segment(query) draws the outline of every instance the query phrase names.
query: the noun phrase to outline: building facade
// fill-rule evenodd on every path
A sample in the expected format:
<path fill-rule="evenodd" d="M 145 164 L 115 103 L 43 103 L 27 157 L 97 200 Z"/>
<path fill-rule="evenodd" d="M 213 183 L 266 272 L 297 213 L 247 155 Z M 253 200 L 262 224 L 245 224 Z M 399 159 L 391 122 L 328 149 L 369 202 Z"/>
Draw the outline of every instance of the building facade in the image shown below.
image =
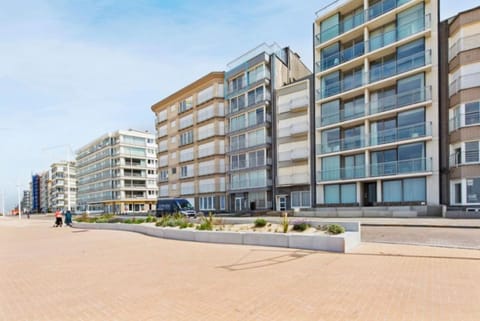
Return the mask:
<path fill-rule="evenodd" d="M 23 212 L 30 212 L 31 210 L 31 191 L 29 190 L 24 190 L 23 193 L 23 195 L 21 203 L 21 207 Z"/>
<path fill-rule="evenodd" d="M 212 72 L 185 87 L 152 106 L 152 110 L 156 115 L 156 122 L 158 153 L 158 176 L 159 198 L 179 197 L 188 199 L 197 211 L 227 211 L 226 202 L 225 149 L 225 113 L 224 90 L 224 72 Z"/>
<path fill-rule="evenodd" d="M 78 192 L 77 197 L 77 206 L 79 211 L 94 211 L 112 213 L 126 213 L 154 211 L 157 197 L 157 187 L 156 183 L 157 167 L 155 136 L 147 132 L 132 130 L 120 130 L 99 137 L 78 150 L 76 154 L 76 171 Z"/>
<path fill-rule="evenodd" d="M 276 161 L 274 165 L 276 169 L 275 200 L 274 208 L 279 211 L 312 207 L 315 203 L 315 174 L 314 139 L 315 127 L 312 95 L 313 89 L 313 75 L 306 78 L 281 87 L 276 92 L 276 125 L 275 143 Z"/>
<path fill-rule="evenodd" d="M 329 206 L 436 205 L 440 204 L 439 177 L 439 122 L 438 81 L 439 77 L 438 36 L 438 1 L 406 0 L 389 1 L 365 0 L 353 0 L 328 7 L 318 13 L 314 26 L 316 102 L 315 111 L 317 122 L 316 136 L 317 204 Z"/>
<path fill-rule="evenodd" d="M 228 186 L 228 204 L 230 211 L 239 212 L 250 210 L 265 210 L 273 208 L 275 177 L 275 168 L 272 166 L 276 160 L 275 142 L 276 134 L 274 129 L 275 121 L 275 89 L 291 82 L 309 75 L 310 71 L 300 60 L 299 56 L 288 48 L 280 48 L 277 44 L 270 45 L 262 44 L 229 63 L 225 75 L 227 108 L 226 112 L 228 128 L 227 139 L 228 146 L 227 151 L 228 162 L 227 166 Z"/>
<path fill-rule="evenodd" d="M 40 182 L 41 178 L 39 174 L 34 174 L 33 176 L 32 174 L 31 189 L 31 209 L 32 213 L 40 213 Z"/>
<path fill-rule="evenodd" d="M 448 121 L 448 131 L 449 135 L 443 135 L 443 166 L 446 175 L 442 175 L 442 187 L 444 191 L 445 204 L 458 207 L 469 208 L 480 208 L 480 56 L 480 6 L 461 13 L 441 23 L 441 46 L 443 71 L 441 83 L 442 93 L 442 115 L 444 120 Z M 447 130 L 447 125 L 445 124 L 445 133 Z"/>
<path fill-rule="evenodd" d="M 74 162 L 60 161 L 62 162 L 52 163 L 50 171 L 51 171 L 50 204 L 50 210 L 54 211 L 58 209 L 63 210 L 69 210 L 76 209 L 77 201 L 77 190 L 76 167 Z"/>
<path fill-rule="evenodd" d="M 49 171 L 46 171 L 38 175 L 40 175 L 40 211 L 42 213 L 48 213 L 50 210 L 51 187 L 50 173 Z"/>

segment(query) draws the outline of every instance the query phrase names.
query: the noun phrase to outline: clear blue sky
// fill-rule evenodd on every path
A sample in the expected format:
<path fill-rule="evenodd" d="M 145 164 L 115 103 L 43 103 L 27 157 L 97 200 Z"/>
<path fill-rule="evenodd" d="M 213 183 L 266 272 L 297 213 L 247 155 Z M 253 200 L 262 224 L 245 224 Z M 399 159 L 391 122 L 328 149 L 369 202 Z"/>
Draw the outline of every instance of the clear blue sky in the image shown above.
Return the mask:
<path fill-rule="evenodd" d="M 213 70 L 224 70 L 227 63 L 260 43 L 276 41 L 281 46 L 289 46 L 301 55 L 307 65 L 312 66 L 312 23 L 315 17 L 314 12 L 331 1 L 291 0 L 247 0 L 243 1 L 157 0 L 85 0 L 79 1 L 57 0 L 0 0 L 0 192 L 4 188 L 7 198 L 7 208 L 11 209 L 16 201 L 16 183 L 27 189 L 31 173 L 48 169 L 50 164 L 66 158 L 66 148 L 50 148 L 54 146 L 69 144 L 75 150 L 95 138 L 109 131 L 131 128 L 154 131 L 154 118 L 150 108 L 152 104 L 201 76 Z M 478 0 L 442 1 L 442 19 L 479 4 Z"/>

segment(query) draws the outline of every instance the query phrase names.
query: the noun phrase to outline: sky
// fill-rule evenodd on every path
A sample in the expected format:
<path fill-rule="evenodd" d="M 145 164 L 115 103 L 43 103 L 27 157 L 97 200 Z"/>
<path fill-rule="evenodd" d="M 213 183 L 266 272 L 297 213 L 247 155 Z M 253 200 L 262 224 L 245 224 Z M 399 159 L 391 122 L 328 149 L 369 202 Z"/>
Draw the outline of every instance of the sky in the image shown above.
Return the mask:
<path fill-rule="evenodd" d="M 223 0 L 85 0 L 79 1 L 57 0 L 0 0 L 0 199 L 4 191 L 7 211 L 17 203 L 17 191 L 27 189 L 32 174 L 48 170 L 52 163 L 74 157 L 75 151 L 103 134 L 120 129 L 133 129 L 154 131 L 154 116 L 150 106 L 209 72 L 225 70 L 228 63 L 259 44 L 276 42 L 281 46 L 289 46 L 300 55 L 307 66 L 312 67 L 312 25 L 317 11 L 332 0 L 241 0 L 237 1 Z M 446 18 L 478 5 L 478 0 L 441 0 L 441 18 Z"/>

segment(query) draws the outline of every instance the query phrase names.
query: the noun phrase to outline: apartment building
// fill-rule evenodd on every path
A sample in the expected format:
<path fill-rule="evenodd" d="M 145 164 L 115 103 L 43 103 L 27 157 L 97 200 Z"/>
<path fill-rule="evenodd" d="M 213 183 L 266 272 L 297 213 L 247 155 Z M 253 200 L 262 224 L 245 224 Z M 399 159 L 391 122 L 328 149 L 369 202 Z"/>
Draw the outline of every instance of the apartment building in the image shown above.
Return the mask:
<path fill-rule="evenodd" d="M 156 123 L 158 151 L 158 177 L 159 197 L 180 197 L 188 199 L 197 211 L 226 211 L 225 145 L 225 114 L 224 91 L 224 72 L 211 72 L 150 107 L 156 116 Z"/>
<path fill-rule="evenodd" d="M 75 210 L 77 202 L 77 188 L 76 167 L 75 162 L 60 161 L 52 164 L 50 170 L 51 174 L 50 201 L 50 210 L 54 211 L 58 209 L 63 210 Z"/>
<path fill-rule="evenodd" d="M 225 76 L 227 108 L 226 112 L 228 128 L 227 139 L 228 146 L 227 151 L 228 163 L 227 168 L 228 182 L 228 206 L 231 211 L 239 212 L 249 210 L 258 210 L 273 209 L 275 179 L 275 169 L 272 165 L 276 160 L 275 142 L 276 136 L 275 127 L 275 94 L 274 90 L 284 85 L 309 75 L 310 71 L 301 61 L 299 56 L 288 48 L 281 48 L 276 44 L 269 45 L 261 44 L 228 64 Z"/>
<path fill-rule="evenodd" d="M 31 191 L 29 190 L 24 190 L 23 193 L 23 195 L 21 203 L 21 207 L 23 212 L 30 212 L 31 210 Z"/>
<path fill-rule="evenodd" d="M 315 153 L 314 136 L 315 130 L 313 100 L 313 74 L 305 78 L 279 88 L 276 92 L 276 125 L 276 160 L 275 164 L 277 176 L 274 188 L 275 192 L 275 209 L 279 211 L 294 209 L 309 208 L 315 205 Z"/>
<path fill-rule="evenodd" d="M 480 7 L 476 7 L 458 14 L 442 23 L 440 40 L 442 57 L 441 64 L 443 68 L 441 82 L 442 94 L 441 98 L 442 103 L 441 110 L 444 128 L 444 132 L 450 134 L 442 136 L 442 146 L 443 150 L 442 167 L 446 169 L 442 176 L 443 204 L 470 209 L 480 208 L 480 57 Z"/>
<path fill-rule="evenodd" d="M 130 129 L 128 130 L 121 130 L 103 135 L 76 151 L 76 170 L 78 191 L 77 196 L 77 206 L 80 211 L 93 211 L 115 213 L 145 212 L 154 210 L 157 197 L 156 179 L 157 175 L 156 166 L 157 167 L 155 136 L 149 133 Z"/>
<path fill-rule="evenodd" d="M 45 213 L 49 212 L 50 206 L 50 197 L 51 189 L 50 191 L 51 186 L 50 173 L 49 171 L 45 171 L 40 174 L 40 192 L 39 190 L 40 196 L 39 194 L 40 200 L 40 212 Z"/>
<path fill-rule="evenodd" d="M 37 174 L 33 174 L 32 177 L 31 184 L 30 188 L 31 188 L 30 192 L 31 198 L 31 212 L 34 213 L 39 213 L 40 211 L 40 184 L 41 176 Z"/>
<path fill-rule="evenodd" d="M 436 205 L 440 203 L 439 186 L 439 155 L 438 48 L 438 1 L 406 0 L 352 0 L 348 1 L 336 1 L 331 5 L 318 11 L 314 27 L 314 43 L 316 98 L 315 112 L 317 125 L 316 132 L 317 204 L 329 206 Z"/>

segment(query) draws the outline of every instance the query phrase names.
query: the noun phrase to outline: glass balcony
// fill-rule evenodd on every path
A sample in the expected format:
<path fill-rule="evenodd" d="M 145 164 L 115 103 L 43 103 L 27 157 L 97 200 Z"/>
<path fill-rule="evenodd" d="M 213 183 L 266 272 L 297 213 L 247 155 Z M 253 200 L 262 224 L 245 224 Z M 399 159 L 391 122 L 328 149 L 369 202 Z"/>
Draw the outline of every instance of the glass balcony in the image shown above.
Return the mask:
<path fill-rule="evenodd" d="M 306 107 L 308 107 L 309 103 L 309 99 L 308 95 L 303 97 L 299 97 L 299 98 L 292 99 L 284 103 L 278 105 L 278 112 L 279 114 L 297 110 Z"/>
<path fill-rule="evenodd" d="M 369 52 L 371 52 L 406 38 L 410 36 L 424 31 L 425 29 L 430 28 L 431 22 L 431 15 L 429 14 L 425 16 L 423 21 L 419 21 L 399 26 L 391 30 L 381 34 L 373 36 L 369 39 L 366 45 Z M 415 12 L 408 16 L 414 16 L 417 14 Z"/>
<path fill-rule="evenodd" d="M 278 129 L 278 137 L 281 138 L 293 136 L 297 136 L 305 134 L 309 131 L 309 125 L 308 121 L 303 121 L 305 122 L 301 122 L 294 124 L 293 124 L 287 127 L 283 127 Z"/>
<path fill-rule="evenodd" d="M 450 119 L 449 122 L 449 130 L 450 132 L 466 126 L 475 125 L 480 125 L 480 112 L 468 112 L 470 113 L 461 114 L 457 116 Z"/>
<path fill-rule="evenodd" d="M 316 63 L 316 71 L 323 71 L 333 67 L 362 56 L 365 52 L 365 42 L 359 42 L 354 45 L 339 52 L 335 53 L 323 58 L 322 60 Z"/>
<path fill-rule="evenodd" d="M 362 117 L 365 115 L 365 105 L 355 105 L 352 109 L 344 110 L 344 109 L 337 113 L 323 115 L 319 117 L 319 123 L 317 120 L 317 128 L 320 126 L 326 126 L 332 124 L 346 121 Z"/>
<path fill-rule="evenodd" d="M 376 134 L 370 134 L 370 146 L 374 146 L 379 145 L 422 137 L 430 136 L 431 132 L 432 122 L 423 122 L 417 124 L 395 128 L 390 129 L 381 131 Z"/>
<path fill-rule="evenodd" d="M 234 126 L 227 130 L 227 133 L 230 134 L 236 132 L 236 131 L 247 130 L 263 124 L 267 124 L 271 123 L 271 115 L 265 115 L 265 117 L 263 120 L 259 120 L 255 119 L 255 121 L 250 124 L 245 124 Z"/>
<path fill-rule="evenodd" d="M 415 173 L 430 172 L 432 167 L 432 158 L 419 158 L 417 159 L 412 159 L 399 161 L 395 161 L 380 163 L 370 164 L 370 177 L 388 176 L 392 175 L 407 174 Z"/>
<path fill-rule="evenodd" d="M 251 140 L 247 143 L 243 142 L 244 143 L 228 146 L 230 147 L 226 150 L 229 152 L 234 152 L 250 148 L 267 144 L 271 144 L 271 137 L 261 137 L 263 138 L 259 138 Z"/>
<path fill-rule="evenodd" d="M 365 166 L 355 166 L 335 169 L 331 170 L 319 171 L 317 173 L 317 182 L 323 181 L 342 180 L 361 178 L 365 178 L 366 176 Z"/>
<path fill-rule="evenodd" d="M 381 64 L 372 64 L 370 68 L 369 77 L 369 82 L 371 83 L 379 81 L 393 76 L 413 70 L 417 68 L 422 67 L 431 63 L 431 50 L 422 51 L 410 56 L 399 59 L 394 59 L 386 61 Z"/>
<path fill-rule="evenodd" d="M 310 154 L 308 149 L 304 148 L 298 148 L 284 152 L 280 152 L 278 157 L 278 161 L 296 161 L 301 160 L 308 159 L 309 155 Z"/>
<path fill-rule="evenodd" d="M 450 155 L 449 160 L 450 167 L 457 167 L 462 165 L 479 164 L 480 164 L 480 153 L 477 149 L 472 151 L 468 151 L 458 152 Z"/>
<path fill-rule="evenodd" d="M 431 100 L 431 86 L 415 89 L 410 91 L 398 93 L 397 94 L 383 97 L 381 97 L 369 103 L 367 108 L 370 115 L 371 115 L 398 108 Z"/>
<path fill-rule="evenodd" d="M 480 71 L 475 73 L 464 75 L 462 75 L 451 82 L 449 86 L 449 93 L 450 97 L 451 97 L 459 91 L 479 86 Z"/>
<path fill-rule="evenodd" d="M 261 178 L 260 177 L 256 179 L 249 179 L 236 181 L 232 181 L 230 184 L 230 190 L 248 189 L 253 188 L 258 188 L 267 187 L 272 185 L 272 181 L 271 179 L 267 179 Z"/>
<path fill-rule="evenodd" d="M 317 92 L 317 97 L 322 98 L 327 98 L 365 85 L 367 83 L 365 73 L 361 72 L 351 76 L 344 77 L 344 79 L 329 84 L 320 89 L 317 89 L 316 94 Z"/>
<path fill-rule="evenodd" d="M 332 140 L 325 144 L 317 144 L 317 155 L 321 154 L 332 153 L 336 152 L 349 150 L 366 147 L 367 146 L 365 136 L 354 136 L 350 137 L 336 140 Z"/>

